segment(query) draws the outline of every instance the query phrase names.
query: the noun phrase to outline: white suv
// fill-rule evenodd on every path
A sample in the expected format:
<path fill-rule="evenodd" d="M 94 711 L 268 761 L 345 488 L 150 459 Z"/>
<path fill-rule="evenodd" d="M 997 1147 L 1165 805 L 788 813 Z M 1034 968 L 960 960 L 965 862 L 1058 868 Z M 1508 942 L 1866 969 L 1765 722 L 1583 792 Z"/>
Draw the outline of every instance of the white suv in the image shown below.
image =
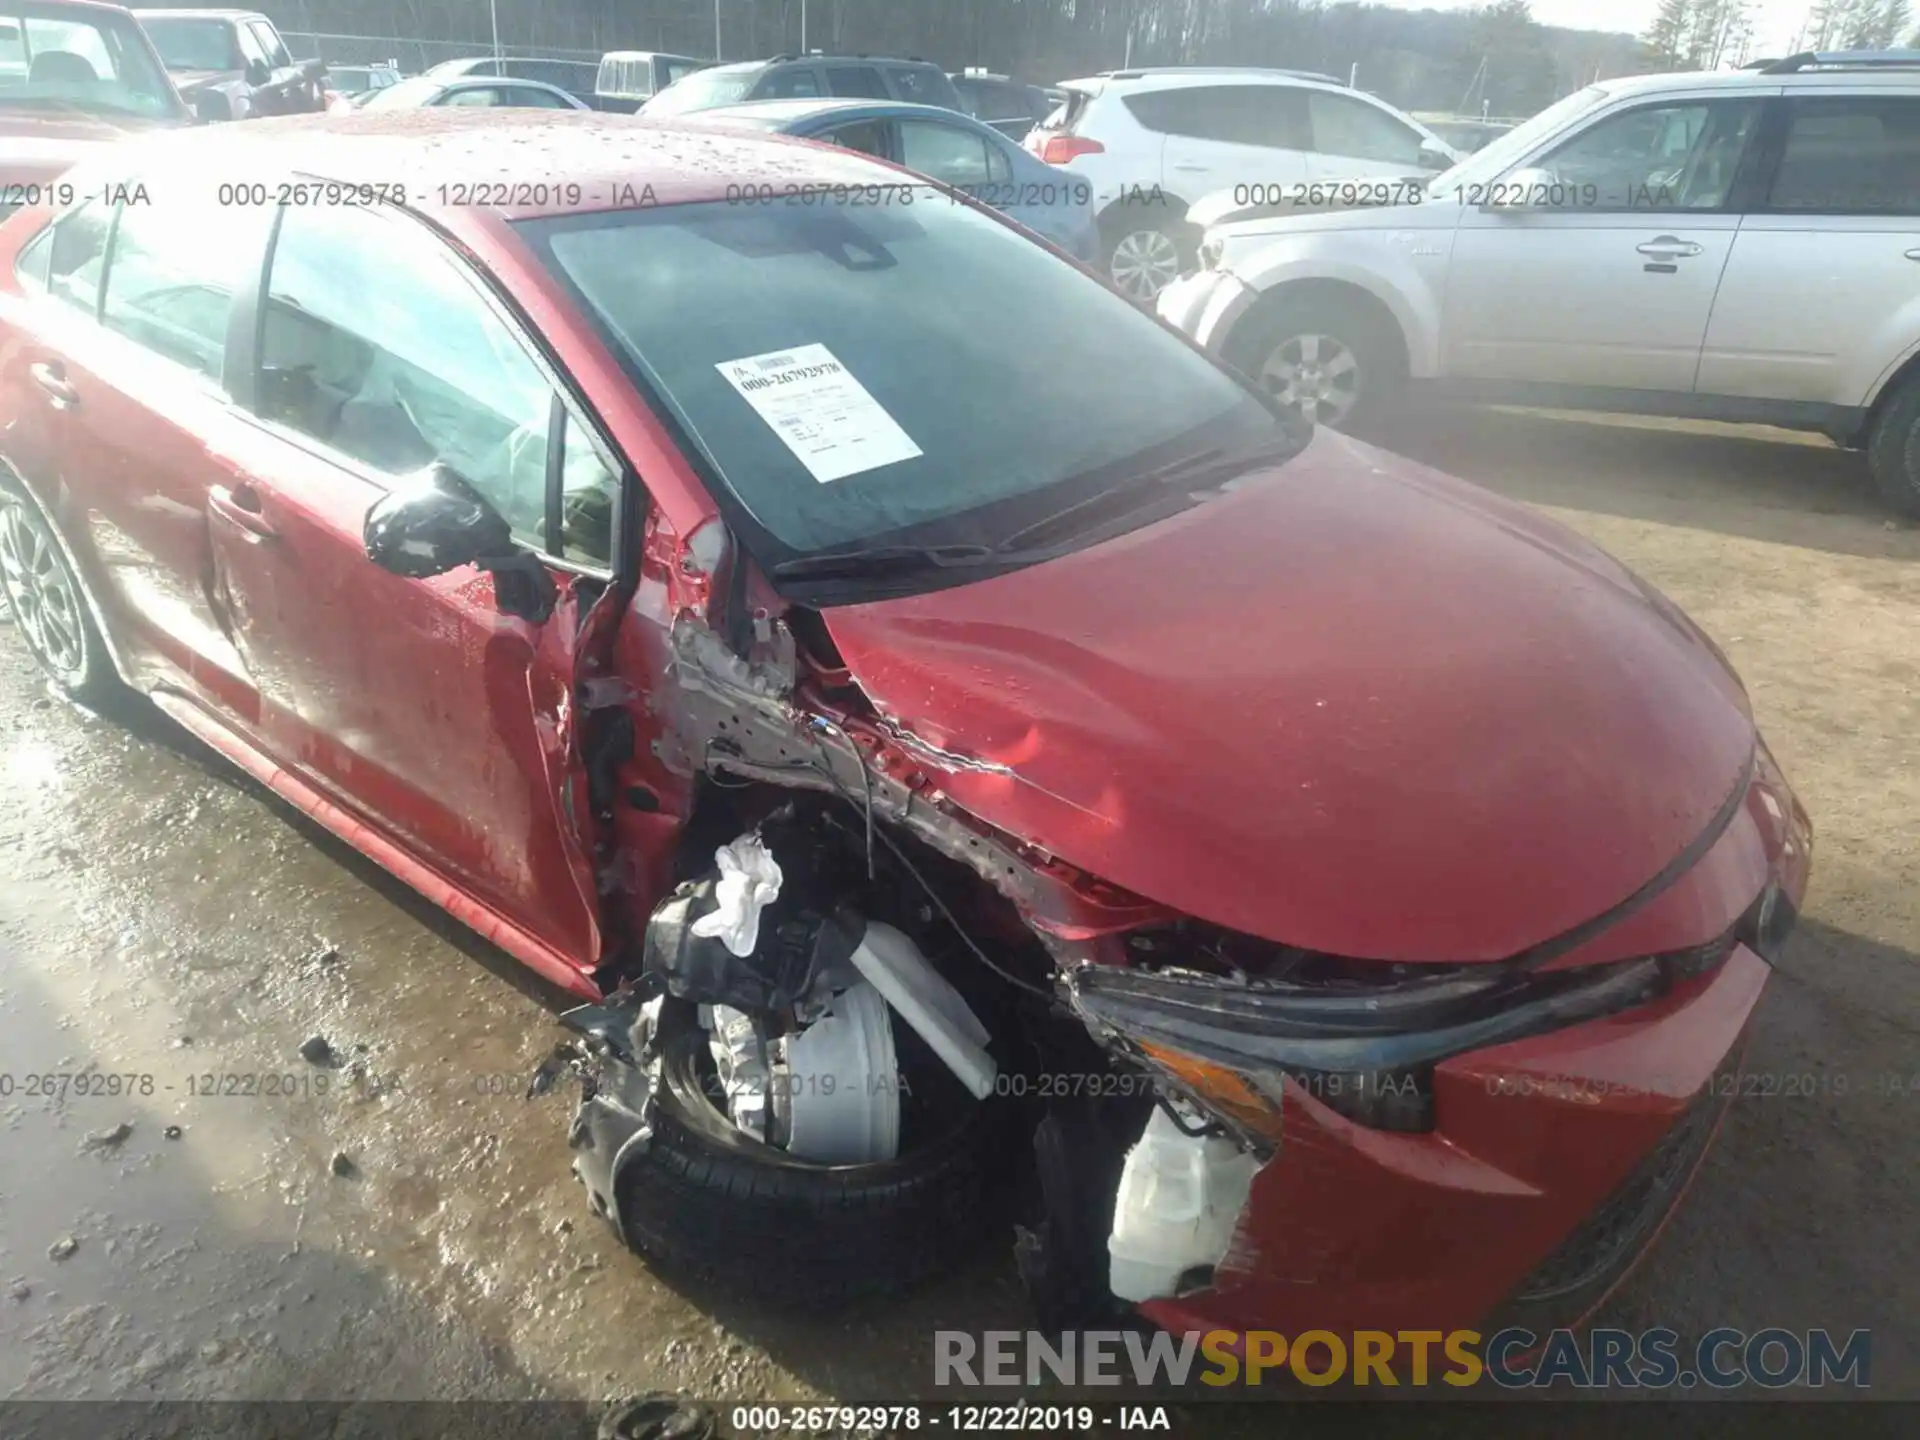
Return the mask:
<path fill-rule="evenodd" d="M 1823 432 L 1845 446 L 1865 448 L 1879 490 L 1899 510 L 1920 516 L 1920 52 L 1804 55 L 1739 72 L 1646 76 L 1606 81 L 1560 101 L 1412 195 L 1355 195 L 1361 207 L 1306 215 L 1279 205 L 1208 229 L 1199 270 L 1160 295 L 1161 316 L 1319 422 L 1351 428 L 1411 379 L 1466 399 L 1758 423 Z"/>
<path fill-rule="evenodd" d="M 1128 296 L 1148 301 L 1192 263 L 1200 233 L 1185 220 L 1189 207 L 1214 193 L 1287 192 L 1317 182 L 1355 178 L 1424 176 L 1452 165 L 1460 156 L 1415 120 L 1377 98 L 1310 72 L 1186 67 L 1121 71 L 1062 83 L 1067 102 L 1026 136 L 1026 147 L 1042 159 L 1084 177 L 1093 188 L 1112 280 Z"/>

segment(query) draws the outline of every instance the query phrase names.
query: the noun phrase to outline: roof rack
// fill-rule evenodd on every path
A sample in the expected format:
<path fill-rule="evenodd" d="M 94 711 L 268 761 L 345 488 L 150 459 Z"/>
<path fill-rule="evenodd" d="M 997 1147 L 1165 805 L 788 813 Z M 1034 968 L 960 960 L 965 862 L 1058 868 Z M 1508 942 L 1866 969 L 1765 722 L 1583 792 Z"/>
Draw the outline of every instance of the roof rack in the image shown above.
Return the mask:
<path fill-rule="evenodd" d="M 1278 76 L 1316 81 L 1345 87 L 1346 83 L 1334 76 L 1323 73 L 1297 69 L 1250 66 L 1149 66 L 1128 68 L 1105 73 L 1103 78 L 1114 79 L 1140 78 L 1151 75 L 1180 74 L 1244 74 Z"/>
<path fill-rule="evenodd" d="M 1817 68 L 1920 68 L 1920 49 L 1888 49 L 1821 52 L 1803 52 L 1778 60 L 1758 62 L 1745 68 L 1764 74 L 1789 74 Z"/>

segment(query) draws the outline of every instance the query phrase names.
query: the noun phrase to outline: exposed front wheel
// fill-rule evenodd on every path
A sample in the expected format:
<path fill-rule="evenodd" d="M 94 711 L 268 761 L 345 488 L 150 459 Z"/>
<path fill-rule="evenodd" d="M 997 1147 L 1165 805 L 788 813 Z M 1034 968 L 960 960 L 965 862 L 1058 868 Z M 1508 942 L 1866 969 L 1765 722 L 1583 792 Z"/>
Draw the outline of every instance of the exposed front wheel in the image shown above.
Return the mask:
<path fill-rule="evenodd" d="M 1884 502 L 1902 516 L 1920 519 L 1920 375 L 1905 379 L 1881 411 L 1871 430 L 1867 446 L 1868 466 L 1877 490 Z"/>
<path fill-rule="evenodd" d="M 1228 346 L 1228 358 L 1272 395 L 1278 403 L 1311 422 L 1344 431 L 1366 423 L 1401 386 L 1404 373 L 1396 340 L 1386 322 L 1359 304 L 1321 295 L 1294 301 L 1278 299 L 1250 317 Z"/>
<path fill-rule="evenodd" d="M 64 693 L 86 703 L 103 699 L 118 681 L 87 607 L 83 590 L 54 534 L 34 505 L 15 491 L 0 486 L 0 583 L 9 609 L 34 658 Z"/>

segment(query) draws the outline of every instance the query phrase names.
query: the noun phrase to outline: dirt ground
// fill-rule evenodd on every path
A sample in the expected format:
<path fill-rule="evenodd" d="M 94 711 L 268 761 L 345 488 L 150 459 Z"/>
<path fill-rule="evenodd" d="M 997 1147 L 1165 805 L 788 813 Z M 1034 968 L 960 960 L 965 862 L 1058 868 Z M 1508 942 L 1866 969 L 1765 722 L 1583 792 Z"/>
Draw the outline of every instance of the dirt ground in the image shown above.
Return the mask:
<path fill-rule="evenodd" d="M 1026 1310 L 1004 1258 L 897 1303 L 839 1317 L 773 1317 L 706 1293 L 679 1293 L 629 1257 L 586 1211 L 563 1144 L 569 1096 L 523 1101 L 524 1082 L 555 1041 L 557 996 L 152 716 L 101 719 L 49 699 L 14 633 L 0 626 L 0 1073 L 99 1071 L 133 1077 L 123 1098 L 0 1098 L 0 1398 L 594 1398 L 661 1388 L 712 1398 L 876 1400 L 931 1393 L 932 1330 L 1022 1327 Z M 1688 1205 L 1606 1318 L 1627 1326 L 1873 1329 L 1875 1395 L 1920 1398 L 1916 1152 L 1920 1150 L 1920 642 L 1920 532 L 1883 520 L 1857 458 L 1795 436 L 1665 423 L 1458 410 L 1411 417 L 1388 438 L 1395 449 L 1544 507 L 1641 570 L 1717 636 L 1747 680 L 1769 739 L 1816 822 L 1816 863 L 1806 919 L 1759 1018 L 1748 1066 L 1765 1075 L 1816 1075 L 1822 1095 L 1740 1099 Z M 204 1076 L 289 1076 L 287 1096 L 207 1097 Z M 349 1062 L 320 1096 L 298 1048 L 316 1032 Z"/>

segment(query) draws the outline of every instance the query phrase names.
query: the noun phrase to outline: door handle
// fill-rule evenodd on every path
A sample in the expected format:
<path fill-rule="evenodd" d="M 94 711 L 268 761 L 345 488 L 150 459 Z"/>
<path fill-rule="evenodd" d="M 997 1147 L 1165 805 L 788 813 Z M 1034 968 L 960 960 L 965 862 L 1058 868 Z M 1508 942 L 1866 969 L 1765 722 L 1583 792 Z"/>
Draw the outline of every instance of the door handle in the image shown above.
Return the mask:
<path fill-rule="evenodd" d="M 1702 246 L 1695 242 L 1685 241 L 1673 236 L 1661 236 L 1635 247 L 1641 255 L 1660 260 L 1671 260 L 1696 256 L 1702 253 Z"/>
<path fill-rule="evenodd" d="M 277 531 L 269 524 L 261 513 L 258 495 L 251 485 L 243 481 L 233 490 L 218 485 L 211 487 L 208 493 L 208 508 L 210 513 L 246 535 L 249 543 L 255 544 L 277 537 Z"/>
<path fill-rule="evenodd" d="M 1192 173 L 1202 173 L 1210 171 L 1211 167 L 1203 164 L 1183 163 L 1175 163 L 1171 168 L 1177 171 Z"/>
<path fill-rule="evenodd" d="M 55 409 L 66 410 L 76 407 L 79 402 L 79 395 L 65 378 L 64 367 L 58 362 L 38 362 L 30 365 L 30 374 L 35 384 L 50 397 Z"/>

